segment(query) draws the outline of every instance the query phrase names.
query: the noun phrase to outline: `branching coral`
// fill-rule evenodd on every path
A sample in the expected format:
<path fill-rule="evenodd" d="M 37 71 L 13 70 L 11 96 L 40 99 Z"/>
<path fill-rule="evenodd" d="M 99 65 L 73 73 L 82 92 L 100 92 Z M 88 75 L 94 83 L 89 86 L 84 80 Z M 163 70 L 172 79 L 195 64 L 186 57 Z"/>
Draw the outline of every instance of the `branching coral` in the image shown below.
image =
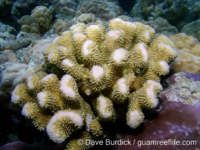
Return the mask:
<path fill-rule="evenodd" d="M 94 24 L 89 26 L 82 23 L 77 24 L 71 27 L 69 31 L 62 32 L 62 35 L 53 40 L 52 44 L 48 46 L 44 52 L 44 57 L 48 65 L 52 67 L 53 74 L 46 75 L 45 73 L 40 72 L 36 74 L 29 76 L 26 84 L 19 84 L 14 90 L 12 94 L 12 102 L 23 106 L 22 114 L 33 120 L 34 125 L 41 130 L 46 129 L 48 134 L 53 141 L 59 143 L 63 142 L 66 138 L 70 138 L 79 130 L 81 134 L 78 137 L 84 140 L 94 137 L 104 137 L 108 134 L 107 125 L 115 122 L 119 117 L 114 107 L 124 105 L 126 100 L 128 103 L 128 110 L 126 116 L 128 125 L 132 128 L 138 127 L 144 120 L 143 108 L 150 109 L 154 108 L 158 105 L 157 95 L 162 89 L 160 83 L 160 76 L 165 75 L 169 72 L 169 68 L 168 64 L 177 57 L 177 53 L 172 42 L 165 35 L 160 35 L 154 38 L 154 31 L 151 27 L 138 22 L 125 22 L 118 18 L 109 21 L 109 30 L 106 34 L 106 27 L 100 20 Z M 77 137 L 70 139 L 67 148 L 71 149 L 75 148 L 82 149 L 88 148 L 93 145 L 76 145 Z"/>

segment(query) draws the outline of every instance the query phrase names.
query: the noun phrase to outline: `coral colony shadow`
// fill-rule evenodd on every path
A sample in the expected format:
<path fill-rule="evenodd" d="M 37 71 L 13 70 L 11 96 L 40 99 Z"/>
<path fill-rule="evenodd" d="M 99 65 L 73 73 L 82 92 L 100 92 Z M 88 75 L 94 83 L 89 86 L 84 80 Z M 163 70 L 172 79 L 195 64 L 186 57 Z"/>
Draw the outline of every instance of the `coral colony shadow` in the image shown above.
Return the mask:
<path fill-rule="evenodd" d="M 129 13 L 130 13 L 132 9 L 136 2 L 135 0 L 118 0 L 120 5 L 124 11 L 128 12 Z"/>

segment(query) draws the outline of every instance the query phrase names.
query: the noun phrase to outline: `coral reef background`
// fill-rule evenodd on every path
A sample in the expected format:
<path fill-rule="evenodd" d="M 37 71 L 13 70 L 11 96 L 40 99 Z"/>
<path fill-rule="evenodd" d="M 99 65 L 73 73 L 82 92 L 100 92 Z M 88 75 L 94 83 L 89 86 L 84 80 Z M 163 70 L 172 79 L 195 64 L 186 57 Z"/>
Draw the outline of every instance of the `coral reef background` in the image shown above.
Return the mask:
<path fill-rule="evenodd" d="M 0 150 L 13 148 L 17 150 L 24 149 L 38 150 L 43 149 L 63 150 L 67 148 L 87 149 L 93 146 L 76 146 L 77 138 L 99 140 L 123 140 L 143 140 L 147 139 L 158 140 L 163 139 L 196 140 L 198 144 L 187 146 L 146 146 L 140 147 L 134 146 L 116 145 L 104 147 L 106 149 L 168 149 L 172 148 L 185 149 L 199 149 L 199 114 L 200 52 L 200 4 L 199 0 L 27 0 L 0 0 L 0 117 L 3 121 L 0 125 Z M 50 127 L 61 116 L 68 116 L 69 124 L 62 123 L 69 127 L 65 129 L 60 127 L 60 136 L 62 140 L 56 139 Z M 76 124 L 70 115 L 82 118 L 82 124 Z M 31 115 L 31 110 L 39 112 Z M 92 149 L 99 149 L 96 144 Z M 53 82 L 45 82 L 45 78 Z M 159 53 L 154 56 L 155 50 Z M 153 95 L 152 99 L 147 97 Z M 54 91 L 49 88 L 53 87 Z"/>

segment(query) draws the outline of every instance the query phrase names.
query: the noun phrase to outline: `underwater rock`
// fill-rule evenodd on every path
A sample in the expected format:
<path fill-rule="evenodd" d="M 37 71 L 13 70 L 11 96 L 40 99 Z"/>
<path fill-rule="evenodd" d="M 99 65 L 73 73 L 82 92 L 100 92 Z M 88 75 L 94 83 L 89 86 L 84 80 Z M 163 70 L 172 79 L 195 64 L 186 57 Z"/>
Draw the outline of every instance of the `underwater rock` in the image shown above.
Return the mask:
<path fill-rule="evenodd" d="M 76 18 L 77 18 L 84 13 L 91 13 L 95 15 L 97 19 L 98 19 L 102 20 L 107 21 L 111 19 L 116 18 L 116 17 L 124 14 L 124 12 L 123 10 L 119 5 L 118 1 L 114 0 L 113 1 L 105 0 L 101 1 L 95 0 L 91 0 L 80 4 L 77 9 L 76 14 Z"/>
<path fill-rule="evenodd" d="M 2 32 L 4 33 L 0 32 L 0 42 L 7 40 L 16 40 L 16 36 L 7 32 Z M 0 45 L 0 47 L 1 47 L 1 46 Z"/>
<path fill-rule="evenodd" d="M 41 39 L 41 38 L 39 34 L 33 34 L 21 31 L 20 31 L 17 36 L 17 38 L 24 39 L 31 39 L 33 43 L 36 39 L 37 40 Z M 21 48 L 25 48 L 27 47 L 23 47 Z M 30 43 L 30 45 L 31 45 L 31 44 Z M 29 45 L 28 44 L 28 46 L 29 46 Z"/>
<path fill-rule="evenodd" d="M 200 2 L 199 1 L 195 3 L 192 8 L 193 15 L 195 18 L 196 19 L 200 19 Z"/>
<path fill-rule="evenodd" d="M 46 47 L 50 44 L 50 40 L 42 40 L 35 42 L 35 44 L 29 46 L 25 52 L 24 53 L 22 57 L 23 57 L 23 63 L 29 64 L 28 65 L 30 70 L 35 73 L 35 72 L 42 71 L 43 69 L 44 61 L 43 54 L 42 54 Z"/>
<path fill-rule="evenodd" d="M 24 83 L 26 79 L 32 72 L 28 69 L 28 65 L 19 63 L 13 63 L 13 64 L 4 70 L 3 71 L 1 77 L 1 91 L 3 91 L 7 93 L 11 92 L 12 90 L 16 85 L 16 84 L 20 83 Z"/>
<path fill-rule="evenodd" d="M 193 37 L 198 39 L 199 42 L 200 40 L 200 19 L 195 21 L 194 21 L 184 26 L 181 31 L 182 32 L 190 36 L 194 36 Z"/>
<path fill-rule="evenodd" d="M 12 65 L 14 63 L 20 62 L 19 61 L 19 60 L 13 51 L 9 50 L 5 50 L 5 51 L 0 52 L 0 77 L 1 79 L 1 74 L 3 70 L 4 70 L 8 67 Z"/>
<path fill-rule="evenodd" d="M 173 7 L 166 10 L 162 12 L 160 16 L 168 20 L 171 25 L 178 26 L 180 28 L 182 27 L 177 25 L 182 22 L 186 17 L 190 10 L 187 5 L 182 5 L 181 7 L 177 8 L 173 8 Z"/>
<path fill-rule="evenodd" d="M 0 65 L 1 65 L 6 62 L 8 61 L 13 62 L 19 62 L 19 61 L 14 52 L 10 50 L 4 50 L 6 51 L 1 51 L 0 54 Z"/>
<path fill-rule="evenodd" d="M 55 32 L 55 30 L 53 29 L 51 29 L 45 33 L 41 38 L 41 40 L 47 39 L 45 40 L 51 40 L 58 36 Z"/>
<path fill-rule="evenodd" d="M 184 1 L 180 0 L 161 0 L 157 1 L 153 0 L 146 0 L 142 1 L 140 0 L 136 0 L 136 3 L 133 8 L 130 14 L 133 17 L 137 17 L 142 18 L 146 20 L 154 20 L 159 17 L 162 17 L 167 20 L 172 25 L 177 27 L 179 31 L 180 31 L 182 27 L 186 24 L 198 19 L 195 14 L 194 10 L 194 6 L 197 5 L 198 1 L 199 0 L 194 0 L 192 1 L 188 0 Z"/>
<path fill-rule="evenodd" d="M 177 34 L 178 32 L 178 31 L 175 26 L 170 25 L 168 21 L 167 20 L 160 17 L 156 18 L 155 20 L 149 21 L 140 21 L 143 23 L 152 27 L 157 32 L 155 33 L 162 34 L 163 34 L 167 36 Z"/>
<path fill-rule="evenodd" d="M 3 17 L 5 17 L 9 15 L 10 13 L 11 7 L 12 9 L 13 1 L 7 0 L 0 0 L 0 8 L 1 12 L 0 16 Z"/>
<path fill-rule="evenodd" d="M 8 109 L 4 111 L 8 111 L 10 110 L 14 111 L 13 106 L 11 110 L 9 107 L 10 103 L 10 93 L 15 85 L 16 84 L 24 82 L 28 75 L 32 74 L 31 73 L 28 69 L 28 65 L 24 64 L 16 63 L 8 61 L 1 65 L 0 66 L 1 71 L 0 86 L 0 103 L 1 111 L 5 110 L 3 109 Z M 6 126 L 11 127 L 5 124 L 7 123 L 7 118 L 2 126 L 6 125 Z M 2 142 L 6 140 L 5 138 Z M 0 141 L 0 143 L 1 145 L 2 143 Z M 8 136 L 7 134 L 4 135 Z M 2 115 L 1 118 L 3 118 Z M 0 131 L 1 133 L 3 132 L 1 131 Z M 0 140 L 1 141 L 1 138 Z"/>
<path fill-rule="evenodd" d="M 21 17 L 25 15 L 29 15 L 31 14 L 31 10 L 32 10 L 38 5 L 38 1 L 37 3 L 38 0 L 27 0 L 29 1 L 25 0 L 16 0 L 13 4 L 11 12 L 14 17 L 15 15 L 15 18 L 20 19 Z"/>
<path fill-rule="evenodd" d="M 5 33 L 3 32 L 7 32 L 16 36 L 17 34 L 17 30 L 11 26 L 9 25 L 4 24 L 0 22 L 0 32 Z M 1 37 L 0 36 L 0 38 L 1 38 Z"/>
<path fill-rule="evenodd" d="M 1 147 L 0 146 L 0 150 L 64 150 L 66 146 L 65 142 L 60 144 L 57 144 L 51 141 L 48 136 L 46 132 L 44 132 L 43 136 L 41 135 L 39 135 L 43 137 L 42 142 L 38 143 L 38 142 L 34 144 L 28 144 L 24 142 L 19 141 L 11 142 L 6 144 Z M 34 137 L 37 138 L 37 137 L 38 136 Z M 31 132 L 30 134 L 32 134 Z"/>
<path fill-rule="evenodd" d="M 17 142 L 12 142 L 5 145 L 1 147 L 0 146 L 0 150 L 37 150 L 35 147 L 20 141 L 15 141 Z"/>
<path fill-rule="evenodd" d="M 78 7 L 78 4 L 76 0 L 64 0 L 66 1 L 60 0 L 53 0 L 52 5 L 51 11 L 53 15 L 54 16 L 60 14 L 66 15 L 68 17 L 67 19 L 71 18 L 71 19 L 75 16 L 77 5 Z"/>
<path fill-rule="evenodd" d="M 5 23 L 3 24 L 7 24 L 14 27 L 17 31 L 18 30 L 20 29 L 20 25 L 19 24 L 15 18 L 11 13 L 11 9 L 13 4 L 13 1 L 9 0 L 0 0 L 0 11 L 1 9 L 0 18 L 0 22 Z"/>
<path fill-rule="evenodd" d="M 71 20 L 72 18 L 64 14 L 57 14 L 55 15 L 56 19 L 60 19 L 64 20 L 67 19 Z"/>
<path fill-rule="evenodd" d="M 26 78 L 30 75 L 39 71 L 43 71 L 44 69 L 44 59 L 42 53 L 46 47 L 50 42 L 50 40 L 40 40 L 42 41 L 38 41 L 38 43 L 34 45 L 31 45 L 23 51 L 23 49 L 19 49 L 21 54 L 18 53 L 18 59 L 16 56 L 13 52 L 9 50 L 5 50 L 0 53 L 2 53 L 0 61 L 2 65 L 0 65 L 0 72 L 1 70 L 0 78 L 1 76 L 0 83 L 0 97 L 4 96 L 9 97 L 10 92 L 13 90 L 13 86 L 16 84 L 20 83 L 24 83 Z M 22 63 L 17 63 L 19 62 L 24 62 Z"/>
<path fill-rule="evenodd" d="M 13 4 L 11 12 L 14 17 L 18 19 L 19 19 L 23 16 L 25 15 L 29 15 L 31 14 L 31 10 L 32 10 L 37 6 L 39 5 L 49 7 L 51 3 L 52 0 L 27 0 L 29 1 L 25 0 L 15 0 Z"/>
<path fill-rule="evenodd" d="M 13 64 L 14 63 L 10 61 L 6 61 L 6 62 L 1 64 L 0 67 L 0 79 L 1 77 L 3 69 L 4 70 Z M 0 57 L 1 57 L 1 56 L 0 55 Z M 3 60 L 4 60 L 4 59 L 3 58 Z"/>
<path fill-rule="evenodd" d="M 17 78 L 18 82 L 23 83 L 24 83 L 24 76 L 26 79 L 28 75 L 35 73 L 39 71 L 43 71 L 44 69 L 44 59 L 42 53 L 43 52 L 45 48 L 51 42 L 48 40 L 39 40 L 41 41 L 37 41 L 37 43 L 33 44 L 26 48 L 18 50 L 16 53 L 18 58 L 19 58 L 21 63 L 19 64 L 14 64 L 10 67 L 12 67 L 11 71 L 10 70 L 9 68 L 7 68 L 5 73 L 6 73 L 4 77 L 8 77 L 7 78 L 11 77 L 13 78 L 10 83 L 10 86 L 8 86 L 6 91 L 9 93 L 10 90 L 8 89 L 12 89 L 13 82 L 11 82 Z M 8 80 L 6 80 L 2 79 L 2 83 L 3 83 Z M 14 71 L 12 71 L 13 70 L 14 68 Z M 15 73 L 17 74 L 12 74 Z M 21 72 L 21 77 L 20 75 Z"/>
<path fill-rule="evenodd" d="M 199 102 L 200 100 L 200 76 L 192 73 L 184 72 L 178 72 L 180 73 L 176 73 L 169 77 L 166 81 L 169 86 L 169 87 L 162 92 L 159 96 L 163 101 L 170 101 L 181 102 L 187 104 L 193 105 Z"/>
<path fill-rule="evenodd" d="M 23 38 L 18 38 L 15 40 L 10 40 L 0 41 L 0 51 L 7 50 L 5 49 L 10 50 L 11 50 L 15 51 L 21 48 L 27 47 L 27 46 L 31 44 L 32 40 L 28 38 L 29 39 Z"/>
<path fill-rule="evenodd" d="M 123 21 L 127 21 L 132 22 L 133 20 L 134 19 L 129 16 L 123 15 L 117 17 L 123 20 Z"/>

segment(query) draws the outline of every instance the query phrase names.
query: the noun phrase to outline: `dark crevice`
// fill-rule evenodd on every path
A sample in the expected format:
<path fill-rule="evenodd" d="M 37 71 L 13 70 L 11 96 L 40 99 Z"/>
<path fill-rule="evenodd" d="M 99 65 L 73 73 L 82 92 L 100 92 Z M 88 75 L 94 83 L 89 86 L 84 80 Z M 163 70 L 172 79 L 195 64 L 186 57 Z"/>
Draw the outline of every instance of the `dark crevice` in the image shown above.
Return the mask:
<path fill-rule="evenodd" d="M 120 5 L 124 11 L 130 13 L 132 9 L 136 2 L 136 0 L 118 0 Z"/>

